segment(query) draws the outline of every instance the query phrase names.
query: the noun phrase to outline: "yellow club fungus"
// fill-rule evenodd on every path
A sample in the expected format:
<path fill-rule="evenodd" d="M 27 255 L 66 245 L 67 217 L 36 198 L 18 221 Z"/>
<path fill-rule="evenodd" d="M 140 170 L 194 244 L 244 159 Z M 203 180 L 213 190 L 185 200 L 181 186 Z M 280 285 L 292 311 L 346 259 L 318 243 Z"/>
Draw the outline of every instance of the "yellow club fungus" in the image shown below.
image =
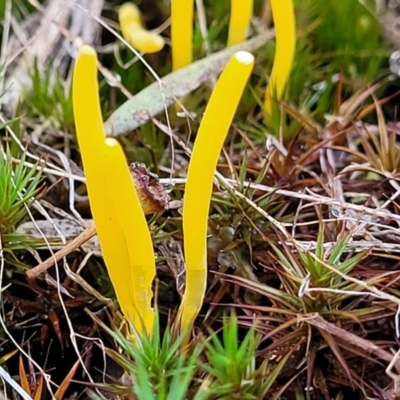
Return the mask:
<path fill-rule="evenodd" d="M 229 30 L 227 46 L 229 47 L 243 42 L 246 40 L 248 32 L 250 22 L 253 11 L 253 0 L 231 0 L 231 10 L 229 26 Z"/>
<path fill-rule="evenodd" d="M 187 65 L 191 64 L 193 56 L 192 52 L 193 44 L 192 45 L 193 37 L 193 28 L 194 0 L 171 0 L 171 36 L 172 58 L 172 70 L 175 71 Z"/>
<path fill-rule="evenodd" d="M 129 315 L 133 312 L 130 299 L 130 281 L 120 271 L 121 266 L 129 265 L 129 257 L 126 247 L 121 248 L 121 243 L 125 243 L 122 229 L 117 219 L 113 204 L 110 201 L 110 195 L 104 183 L 105 177 L 102 167 L 102 162 L 100 155 L 104 146 L 105 136 L 103 130 L 103 124 L 99 100 L 97 74 L 97 56 L 94 50 L 87 45 L 80 48 L 74 71 L 72 92 L 73 96 L 73 107 L 77 137 L 87 184 L 87 189 L 92 213 L 107 268 L 119 302 L 124 315 Z"/>
<path fill-rule="evenodd" d="M 112 192 L 107 185 L 106 170 L 115 167 L 106 163 L 108 158 L 112 160 L 114 156 L 106 144 L 98 92 L 97 69 L 97 54 L 90 46 L 82 46 L 79 51 L 78 57 L 74 68 L 72 94 L 73 98 L 73 107 L 77 137 L 83 164 L 91 210 L 107 269 L 123 314 L 132 321 L 137 321 L 137 314 L 142 311 L 133 300 L 141 296 L 132 294 L 135 289 L 131 274 L 136 273 L 135 281 L 140 282 L 148 276 L 146 271 L 142 269 L 135 271 L 130 270 L 131 265 L 137 265 L 131 258 L 132 249 L 128 249 L 126 227 L 121 223 L 119 215 L 125 210 L 117 209 L 121 204 L 114 202 L 118 195 L 117 191 Z M 137 325 L 136 329 L 141 332 L 142 325 Z M 126 187 L 118 189 L 125 191 Z M 132 180 L 129 187 L 133 187 Z M 135 246 L 135 242 L 128 245 Z M 146 317 L 142 319 L 147 323 Z M 140 274 L 145 275 L 143 279 Z"/>
<path fill-rule="evenodd" d="M 248 52 L 240 51 L 233 55 L 220 76 L 212 93 L 204 114 L 195 142 L 188 170 L 183 206 L 183 223 L 184 249 L 186 264 L 186 286 L 179 313 L 181 320 L 181 330 L 190 329 L 202 305 L 206 289 L 207 273 L 207 238 L 208 216 L 212 191 L 214 174 L 218 158 L 244 89 L 252 70 L 254 63 L 254 57 Z"/>
<path fill-rule="evenodd" d="M 132 3 L 124 3 L 120 8 L 118 13 L 119 21 L 123 37 L 130 44 L 137 50 L 144 53 L 154 53 L 159 51 L 164 47 L 165 43 L 164 39 L 160 35 L 147 31 L 142 24 L 140 11 L 136 5 Z"/>
<path fill-rule="evenodd" d="M 105 142 L 104 164 L 109 166 L 105 171 L 107 187 L 111 194 L 112 203 L 115 208 L 118 220 L 123 232 L 125 240 L 123 244 L 127 249 L 129 256 L 129 262 L 120 273 L 129 281 L 132 282 L 131 295 L 133 303 L 136 309 L 136 313 L 130 316 L 134 326 L 141 333 L 143 325 L 148 335 L 152 332 L 154 320 L 154 312 L 151 306 L 151 301 L 153 296 L 152 285 L 156 273 L 154 252 L 151 238 L 144 212 L 136 190 L 135 190 L 122 148 L 115 139 L 109 138 Z"/>
<path fill-rule="evenodd" d="M 272 101 L 281 99 L 286 84 L 290 74 L 295 53 L 296 39 L 296 29 L 293 0 L 270 0 L 275 29 L 276 41 L 276 48 L 273 66 L 265 97 L 265 110 L 269 116 L 272 111 Z"/>

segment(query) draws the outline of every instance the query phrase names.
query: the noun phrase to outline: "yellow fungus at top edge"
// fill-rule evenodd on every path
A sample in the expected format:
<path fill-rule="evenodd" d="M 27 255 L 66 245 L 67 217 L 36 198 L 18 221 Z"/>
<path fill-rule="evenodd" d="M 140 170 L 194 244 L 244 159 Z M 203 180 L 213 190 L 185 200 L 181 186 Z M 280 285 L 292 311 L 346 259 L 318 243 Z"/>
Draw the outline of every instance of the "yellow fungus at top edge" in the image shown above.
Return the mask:
<path fill-rule="evenodd" d="M 124 26 L 128 26 L 134 24 L 138 24 L 136 25 L 142 26 L 141 13 L 139 9 L 135 4 L 131 3 L 125 3 L 123 4 L 122 4 L 118 11 L 118 17 L 121 28 Z"/>
<path fill-rule="evenodd" d="M 193 26 L 194 4 L 194 0 L 171 0 L 171 36 L 172 58 L 172 70 L 174 71 L 191 64 L 193 57 Z"/>
<path fill-rule="evenodd" d="M 246 40 L 253 11 L 253 0 L 231 0 L 231 11 L 229 25 L 229 30 L 227 46 L 229 47 L 243 42 Z"/>
<path fill-rule="evenodd" d="M 143 53 L 149 54 L 154 53 L 161 51 L 165 44 L 164 39 L 160 36 L 156 34 L 149 32 L 137 25 L 132 25 L 126 29 L 124 36 L 127 41 L 137 50 Z"/>
<path fill-rule="evenodd" d="M 272 110 L 272 102 L 275 100 L 280 100 L 283 94 L 285 86 L 289 78 L 295 53 L 296 39 L 296 27 L 293 0 L 270 0 L 275 29 L 276 43 L 276 48 L 273 66 L 271 74 L 270 80 L 267 86 L 265 98 L 265 110 L 269 116 Z"/>
<path fill-rule="evenodd" d="M 186 266 L 186 286 L 180 309 L 181 323 L 181 330 L 183 331 L 192 325 L 201 307 L 206 288 L 207 274 L 207 239 L 208 217 L 215 170 L 221 150 L 241 97 L 254 65 L 254 57 L 248 52 L 237 52 L 230 60 L 224 69 L 215 86 L 207 106 L 195 141 L 191 158 L 189 165 L 183 205 L 183 225 L 184 247 Z"/>

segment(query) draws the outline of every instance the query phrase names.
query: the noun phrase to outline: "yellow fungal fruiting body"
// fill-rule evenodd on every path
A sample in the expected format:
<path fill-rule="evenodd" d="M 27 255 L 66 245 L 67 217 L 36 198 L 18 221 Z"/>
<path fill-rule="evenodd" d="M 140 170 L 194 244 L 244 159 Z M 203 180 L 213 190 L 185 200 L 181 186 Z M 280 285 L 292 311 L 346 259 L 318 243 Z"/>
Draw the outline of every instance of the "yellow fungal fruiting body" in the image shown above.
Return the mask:
<path fill-rule="evenodd" d="M 253 11 L 253 0 L 231 0 L 231 12 L 229 26 L 229 32 L 227 46 L 229 47 L 243 42 L 246 40 L 250 23 L 251 18 Z"/>
<path fill-rule="evenodd" d="M 132 25 L 129 30 L 129 32 L 125 37 L 128 42 L 136 49 L 141 52 L 149 54 L 159 52 L 163 48 L 165 43 L 163 38 L 160 36 L 149 32 L 143 29 L 136 25 Z"/>
<path fill-rule="evenodd" d="M 295 53 L 296 39 L 296 29 L 293 0 L 270 0 L 275 29 L 276 43 L 276 48 L 273 66 L 269 83 L 267 87 L 265 98 L 265 110 L 269 116 L 272 110 L 272 101 L 281 99 L 286 84 L 290 74 Z"/>
<path fill-rule="evenodd" d="M 150 305 L 149 286 L 150 276 L 154 277 L 154 255 L 148 230 L 141 207 L 135 199 L 136 194 L 131 178 L 127 179 L 129 172 L 122 150 L 113 143 L 106 142 L 99 100 L 97 74 L 97 55 L 90 46 L 81 46 L 74 70 L 72 91 L 75 126 L 85 174 L 90 206 L 107 269 L 123 314 L 130 320 L 135 322 L 135 327 L 140 334 L 145 326 L 147 332 L 151 332 L 154 317 Z M 117 190 L 110 182 L 110 171 L 112 171 L 114 182 L 118 184 Z M 121 201 L 121 193 L 133 202 Z M 131 235 L 132 225 L 136 228 L 135 236 Z M 139 241 L 135 241 L 140 235 L 144 235 Z M 147 304 L 143 301 L 138 299 L 148 299 Z M 133 249 L 140 249 L 135 254 Z"/>
<path fill-rule="evenodd" d="M 186 265 L 186 286 L 180 309 L 181 325 L 181 330 L 190 329 L 202 305 L 206 289 L 207 275 L 207 233 L 208 219 L 214 174 L 218 158 L 244 89 L 252 70 L 254 63 L 254 58 L 250 53 L 241 51 L 235 54 L 229 61 L 218 80 L 206 108 L 195 142 L 188 170 L 183 206 L 183 224 L 184 246 Z"/>
<path fill-rule="evenodd" d="M 171 37 L 172 59 L 172 70 L 175 71 L 187 65 L 191 64 L 193 56 L 192 52 L 193 44 L 192 45 L 193 37 L 193 24 L 194 4 L 194 0 L 171 0 Z"/>
<path fill-rule="evenodd" d="M 130 318 L 139 333 L 143 324 L 147 333 L 151 333 L 154 322 L 154 311 L 150 304 L 153 296 L 152 285 L 156 273 L 154 252 L 151 237 L 140 201 L 136 191 L 133 187 L 132 179 L 127 166 L 124 154 L 118 142 L 110 137 L 106 141 L 106 151 L 103 155 L 106 165 L 112 166 L 106 170 L 106 181 L 110 192 L 116 194 L 113 198 L 113 202 L 119 223 L 122 228 L 125 240 L 124 244 L 127 249 L 129 257 L 129 262 L 123 275 L 132 283 L 131 297 L 137 311 Z"/>
<path fill-rule="evenodd" d="M 99 155 L 101 153 L 105 138 L 103 131 L 103 125 L 98 96 L 97 67 L 97 57 L 95 51 L 90 46 L 83 46 L 79 51 L 79 55 L 75 65 L 72 91 L 73 95 L 73 107 L 77 136 L 87 183 L 87 189 L 90 201 L 91 209 L 106 263 L 110 271 L 117 270 L 129 260 L 127 250 L 121 250 L 120 242 L 124 240 L 123 232 L 118 222 L 113 206 L 109 200 L 109 194 L 104 184 L 105 180 Z M 110 273 L 110 278 L 116 290 L 118 300 L 125 315 L 131 315 L 129 295 L 129 282 L 122 273 Z"/>
<path fill-rule="evenodd" d="M 143 27 L 142 24 L 141 15 L 140 11 L 136 5 L 132 3 L 125 3 L 123 4 L 122 4 L 118 11 L 119 21 L 121 25 L 121 30 L 124 31 L 124 27 L 135 24 L 140 26 Z"/>
<path fill-rule="evenodd" d="M 165 43 L 164 39 L 159 35 L 147 31 L 142 24 L 140 11 L 137 6 L 132 3 L 124 3 L 120 8 L 118 14 L 122 34 L 126 41 L 130 44 L 137 50 L 144 53 L 155 53 L 160 51 L 164 47 Z"/>

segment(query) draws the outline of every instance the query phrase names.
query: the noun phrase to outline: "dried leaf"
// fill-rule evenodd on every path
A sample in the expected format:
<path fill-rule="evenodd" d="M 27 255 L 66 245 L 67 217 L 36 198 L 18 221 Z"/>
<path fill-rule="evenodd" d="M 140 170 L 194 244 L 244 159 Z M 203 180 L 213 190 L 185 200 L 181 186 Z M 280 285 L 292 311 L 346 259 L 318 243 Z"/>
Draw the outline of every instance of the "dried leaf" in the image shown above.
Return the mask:
<path fill-rule="evenodd" d="M 168 209 L 170 199 L 163 187 L 159 182 L 159 177 L 155 174 L 150 172 L 143 163 L 135 162 L 130 165 L 129 169 L 142 207 L 145 214 L 151 214 L 157 212 L 163 211 Z"/>
<path fill-rule="evenodd" d="M 251 39 L 238 45 L 227 48 L 217 53 L 193 63 L 186 67 L 169 74 L 162 78 L 162 83 L 157 81 L 147 87 L 132 98 L 127 101 L 113 113 L 104 125 L 105 132 L 109 136 L 117 136 L 126 134 L 137 128 L 150 120 L 155 116 L 165 110 L 165 108 L 171 105 L 178 99 L 187 95 L 205 83 L 216 79 L 232 55 L 239 50 L 253 51 L 261 47 L 274 36 L 273 31 L 267 31 Z"/>

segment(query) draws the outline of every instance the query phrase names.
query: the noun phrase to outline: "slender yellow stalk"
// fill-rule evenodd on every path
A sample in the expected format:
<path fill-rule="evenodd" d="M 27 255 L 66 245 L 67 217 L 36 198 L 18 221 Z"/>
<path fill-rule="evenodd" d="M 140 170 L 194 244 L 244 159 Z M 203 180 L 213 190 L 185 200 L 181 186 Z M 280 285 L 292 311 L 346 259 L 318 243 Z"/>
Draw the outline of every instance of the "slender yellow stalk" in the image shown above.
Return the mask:
<path fill-rule="evenodd" d="M 201 307 L 205 293 L 207 278 L 207 237 L 208 217 L 215 169 L 219 155 L 244 89 L 252 70 L 254 63 L 254 58 L 250 53 L 241 51 L 233 55 L 220 76 L 212 93 L 204 114 L 197 136 L 189 165 L 183 205 L 183 223 L 184 245 L 186 264 L 186 286 L 180 309 L 181 325 L 181 330 L 190 329 Z"/>
<path fill-rule="evenodd" d="M 130 294 L 132 290 L 132 279 L 126 268 L 130 265 L 128 252 L 123 231 L 121 227 L 111 200 L 110 194 L 105 184 L 105 177 L 103 167 L 103 162 L 100 156 L 103 151 L 105 138 L 98 92 L 97 69 L 97 56 L 94 50 L 87 45 L 80 48 L 74 70 L 72 91 L 73 99 L 73 107 L 77 137 L 87 184 L 87 189 L 92 213 L 106 265 L 122 311 L 125 316 L 133 316 L 135 311 Z"/>
<path fill-rule="evenodd" d="M 229 47 L 243 42 L 246 40 L 250 23 L 251 18 L 253 11 L 253 0 L 231 0 L 231 10 L 229 26 L 229 30 L 227 46 Z"/>
<path fill-rule="evenodd" d="M 144 53 L 154 53 L 159 51 L 164 47 L 165 43 L 164 39 L 160 35 L 147 31 L 143 25 L 141 19 L 141 13 L 137 6 L 132 3 L 124 3 L 120 8 L 118 13 L 119 21 L 123 37 L 129 43 L 137 50 Z"/>
<path fill-rule="evenodd" d="M 108 137 L 105 144 L 104 163 L 113 167 L 106 169 L 106 181 L 111 195 L 111 199 L 116 211 L 119 223 L 122 228 L 125 239 L 124 245 L 127 247 L 130 261 L 125 267 L 123 274 L 132 283 L 131 294 L 136 310 L 135 314 L 130 316 L 132 323 L 140 334 L 144 327 L 148 335 L 152 333 L 154 321 L 154 311 L 151 306 L 151 301 L 153 296 L 152 285 L 156 273 L 155 260 L 152 241 L 145 216 L 138 196 L 133 184 L 124 154 L 118 142 L 114 139 Z"/>
<path fill-rule="evenodd" d="M 194 0 L 171 0 L 171 36 L 172 58 L 172 70 L 174 71 L 191 64 L 193 56 L 192 51 L 193 53 L 193 16 Z"/>
<path fill-rule="evenodd" d="M 265 110 L 269 116 L 272 110 L 272 101 L 281 99 L 286 84 L 290 74 L 295 53 L 296 39 L 296 29 L 293 0 L 270 0 L 275 29 L 276 41 L 276 48 L 273 66 L 269 83 L 266 90 L 265 101 Z"/>

